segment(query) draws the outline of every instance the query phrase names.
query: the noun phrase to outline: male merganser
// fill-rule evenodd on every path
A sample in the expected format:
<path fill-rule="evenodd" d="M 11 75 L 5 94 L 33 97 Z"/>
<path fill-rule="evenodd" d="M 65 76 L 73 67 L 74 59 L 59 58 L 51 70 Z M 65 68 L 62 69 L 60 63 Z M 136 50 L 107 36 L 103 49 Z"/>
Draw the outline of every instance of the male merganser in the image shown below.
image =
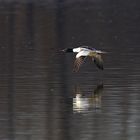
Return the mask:
<path fill-rule="evenodd" d="M 102 70 L 104 69 L 103 66 L 103 60 L 101 56 L 101 54 L 105 54 L 106 52 L 99 50 L 94 49 L 96 48 L 91 48 L 87 46 L 79 46 L 81 47 L 73 48 L 67 48 L 61 51 L 66 52 L 70 52 L 77 53 L 75 62 L 74 63 L 74 70 L 76 73 L 79 69 L 81 65 L 82 63 L 83 65 L 84 60 L 88 57 L 92 58 L 92 59 L 98 68 Z"/>

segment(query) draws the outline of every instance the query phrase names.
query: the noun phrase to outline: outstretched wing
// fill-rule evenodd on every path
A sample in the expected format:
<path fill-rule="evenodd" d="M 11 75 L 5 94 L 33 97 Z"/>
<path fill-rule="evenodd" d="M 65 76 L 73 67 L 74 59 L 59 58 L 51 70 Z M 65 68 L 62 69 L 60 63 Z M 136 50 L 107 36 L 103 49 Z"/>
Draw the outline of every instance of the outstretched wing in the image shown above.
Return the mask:
<path fill-rule="evenodd" d="M 103 70 L 104 69 L 103 66 L 103 60 L 100 54 L 96 54 L 94 57 L 94 62 L 99 69 Z"/>
<path fill-rule="evenodd" d="M 74 63 L 74 67 L 73 71 L 75 72 L 79 72 L 78 71 L 80 67 L 83 63 L 86 57 L 87 56 L 81 56 L 77 58 L 76 59 Z"/>

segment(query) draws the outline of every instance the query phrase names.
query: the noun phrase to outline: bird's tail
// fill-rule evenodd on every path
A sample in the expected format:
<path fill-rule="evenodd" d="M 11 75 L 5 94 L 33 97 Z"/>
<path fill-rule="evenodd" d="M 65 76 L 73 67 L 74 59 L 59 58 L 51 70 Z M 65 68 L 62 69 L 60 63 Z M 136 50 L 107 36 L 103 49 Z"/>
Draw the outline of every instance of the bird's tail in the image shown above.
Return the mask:
<path fill-rule="evenodd" d="M 108 52 L 97 50 L 96 49 L 96 53 L 100 54 L 104 54 L 108 53 Z"/>

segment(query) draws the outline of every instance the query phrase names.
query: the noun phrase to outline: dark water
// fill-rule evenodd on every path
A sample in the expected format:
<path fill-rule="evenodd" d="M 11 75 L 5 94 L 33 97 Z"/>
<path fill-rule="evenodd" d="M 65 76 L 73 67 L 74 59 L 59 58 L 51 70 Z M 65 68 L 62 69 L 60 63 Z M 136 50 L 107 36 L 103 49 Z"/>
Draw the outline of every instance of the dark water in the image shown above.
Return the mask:
<path fill-rule="evenodd" d="M 64 1 L 60 0 L 46 1 L 14 1 L 10 0 L 4 1 L 0 0 L 0 11 L 0 139 L 3 140 L 94 140 L 136 140 L 140 139 L 140 66 L 139 62 L 140 42 L 140 2 L 137 0 L 117 0 L 119 1 L 109 0 L 104 1 L 102 0 L 71 0 Z M 105 71 L 100 71 L 89 61 L 82 66 L 79 73 L 72 73 L 74 55 L 70 54 L 66 55 L 58 51 L 63 48 L 79 46 L 80 45 L 89 45 L 102 50 L 110 52 L 104 58 Z"/>

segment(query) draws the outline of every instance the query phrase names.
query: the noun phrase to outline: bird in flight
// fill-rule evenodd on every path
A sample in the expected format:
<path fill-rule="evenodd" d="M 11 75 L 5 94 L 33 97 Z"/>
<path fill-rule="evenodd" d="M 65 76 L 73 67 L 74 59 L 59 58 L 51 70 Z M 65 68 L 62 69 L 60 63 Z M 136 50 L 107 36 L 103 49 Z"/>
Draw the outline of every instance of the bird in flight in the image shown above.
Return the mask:
<path fill-rule="evenodd" d="M 102 70 L 104 69 L 103 66 L 103 60 L 101 55 L 106 53 L 106 52 L 99 50 L 95 50 L 97 49 L 86 46 L 79 46 L 81 47 L 73 48 L 66 48 L 62 50 L 63 52 L 70 53 L 70 52 L 73 53 L 77 53 L 76 56 L 76 58 L 74 64 L 74 72 L 78 72 L 80 67 L 83 63 L 87 57 L 91 58 L 98 68 Z"/>

